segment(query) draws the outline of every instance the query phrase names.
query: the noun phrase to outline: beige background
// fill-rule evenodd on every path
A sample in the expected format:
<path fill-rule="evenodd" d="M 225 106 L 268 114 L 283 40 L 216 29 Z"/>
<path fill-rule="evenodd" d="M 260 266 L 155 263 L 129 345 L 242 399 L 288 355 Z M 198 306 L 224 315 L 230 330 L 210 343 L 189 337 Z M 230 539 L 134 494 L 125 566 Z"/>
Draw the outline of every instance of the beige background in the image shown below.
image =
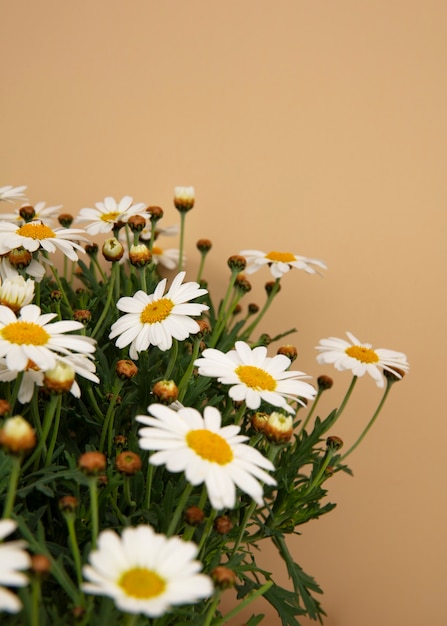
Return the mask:
<path fill-rule="evenodd" d="M 197 205 L 189 217 L 188 255 L 195 265 L 195 239 L 209 236 L 215 243 L 206 274 L 222 289 L 227 276 L 226 257 L 244 248 L 277 249 L 325 259 L 329 267 L 324 280 L 295 271 L 286 276 L 276 307 L 261 329 L 273 333 L 296 325 L 300 332 L 292 338 L 301 352 L 297 366 L 315 376 L 323 371 L 316 364 L 314 347 L 320 338 L 350 331 L 374 345 L 407 352 L 413 370 L 396 389 L 365 445 L 350 458 L 355 477 L 337 476 L 330 483 L 330 497 L 339 504 L 333 513 L 308 527 L 290 543 L 297 558 L 325 588 L 326 626 L 443 626 L 447 624 L 446 591 L 446 464 L 447 426 L 444 401 L 446 344 L 445 322 L 447 110 L 447 5 L 444 0 L 225 0 L 116 1 L 4 0 L 0 1 L 2 90 L 0 186 L 28 184 L 30 199 L 59 205 L 74 213 L 109 194 L 118 198 L 125 194 L 165 209 L 167 224 L 178 222 L 171 198 L 174 185 L 195 185 Z M 335 433 L 351 444 L 375 408 L 380 394 L 371 379 L 360 380 L 354 402 Z M 342 396 L 350 377 L 338 375 L 325 407 L 333 407 Z M 261 292 L 268 273 L 259 273 L 251 281 Z M 265 564 L 283 570 L 266 554 Z M 279 623 L 271 613 L 267 624 Z"/>

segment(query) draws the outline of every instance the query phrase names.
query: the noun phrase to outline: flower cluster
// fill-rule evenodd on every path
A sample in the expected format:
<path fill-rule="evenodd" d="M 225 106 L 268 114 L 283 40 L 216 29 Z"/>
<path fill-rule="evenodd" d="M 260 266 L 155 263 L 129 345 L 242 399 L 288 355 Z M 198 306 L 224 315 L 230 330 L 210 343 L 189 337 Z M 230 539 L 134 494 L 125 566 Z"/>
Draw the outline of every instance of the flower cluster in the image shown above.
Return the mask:
<path fill-rule="evenodd" d="M 0 609 L 2 624 L 148 624 L 223 624 L 260 595 L 274 606 L 282 624 L 298 624 L 300 614 L 319 620 L 324 613 L 316 595 L 322 591 L 294 560 L 284 538 L 297 527 L 330 511 L 334 505 L 325 503 L 326 481 L 339 471 L 350 472 L 345 460 L 361 442 L 378 415 L 391 388 L 410 369 L 404 353 L 374 348 L 347 332 L 348 339 L 329 337 L 317 346 L 317 362 L 352 374 L 343 402 L 325 418 L 316 413 L 320 397 L 334 385 L 327 372 L 316 380 L 293 366 L 298 350 L 289 343 L 273 348 L 288 332 L 271 337 L 258 332 L 261 322 L 278 293 L 284 276 L 293 268 L 315 276 L 327 269 L 323 261 L 284 251 L 241 250 L 228 258 L 230 274 L 227 291 L 218 306 L 203 276 L 212 242 L 204 238 L 196 243 L 201 258 L 196 278 L 188 277 L 184 246 L 185 218 L 196 204 L 193 187 L 175 187 L 173 203 L 181 225 L 161 226 L 164 210 L 126 196 L 118 201 L 109 196 L 74 215 L 40 201 L 31 206 L 25 196 L 26 187 L 1 186 L 0 199 L 8 209 L 0 214 L 0 541 Z M 367 372 L 384 391 L 369 421 L 343 455 L 341 439 L 331 431 L 344 412 L 357 380 Z M 293 588 L 285 589 L 256 562 L 256 551 L 268 537 L 286 564 Z M 243 304 L 252 287 L 247 276 L 269 270 L 265 302 Z M 235 585 L 242 603 L 225 616 L 219 601 L 224 590 Z M 162 246 L 160 239 L 179 235 L 179 248 Z M 259 624 L 258 615 L 247 623 Z"/>

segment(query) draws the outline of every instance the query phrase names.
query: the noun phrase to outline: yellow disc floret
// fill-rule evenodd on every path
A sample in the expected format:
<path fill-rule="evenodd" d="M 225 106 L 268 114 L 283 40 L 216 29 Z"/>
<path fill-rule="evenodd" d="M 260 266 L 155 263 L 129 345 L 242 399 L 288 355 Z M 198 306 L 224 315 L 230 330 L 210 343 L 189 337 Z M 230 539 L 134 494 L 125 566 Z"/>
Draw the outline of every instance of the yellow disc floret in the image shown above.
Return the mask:
<path fill-rule="evenodd" d="M 111 222 L 115 223 L 118 219 L 121 214 L 120 212 L 108 212 L 110 213 L 105 213 L 101 214 L 101 220 L 109 223 Z"/>
<path fill-rule="evenodd" d="M 39 325 L 32 322 L 18 321 L 6 325 L 0 332 L 0 336 L 5 340 L 11 343 L 21 345 L 32 345 L 41 346 L 47 344 L 51 336 Z"/>
<path fill-rule="evenodd" d="M 141 313 L 140 318 L 141 322 L 144 323 L 152 324 L 157 322 L 161 322 L 168 317 L 174 307 L 174 303 L 170 299 L 166 298 L 162 298 L 146 305 Z"/>
<path fill-rule="evenodd" d="M 21 236 L 38 240 L 48 239 L 57 237 L 55 233 L 51 228 L 44 224 L 40 223 L 27 223 L 19 228 L 16 233 Z"/>
<path fill-rule="evenodd" d="M 155 572 L 146 568 L 142 568 L 136 567 L 123 573 L 118 582 L 119 585 L 126 595 L 143 600 L 152 598 L 160 595 L 166 589 L 166 581 Z"/>
<path fill-rule="evenodd" d="M 347 348 L 345 351 L 347 355 L 360 361 L 363 363 L 375 363 L 379 361 L 379 358 L 374 350 L 360 345 L 355 345 Z"/>
<path fill-rule="evenodd" d="M 225 465 L 233 460 L 233 453 L 231 447 L 223 437 L 206 429 L 197 429 L 189 432 L 186 437 L 186 441 L 189 447 L 199 456 L 204 459 L 221 465 Z"/>
<path fill-rule="evenodd" d="M 264 256 L 268 259 L 273 262 L 277 262 L 290 263 L 296 261 L 296 259 L 295 255 L 289 252 L 284 252 L 272 251 L 267 254 Z"/>
<path fill-rule="evenodd" d="M 244 384 L 253 389 L 259 391 L 275 391 L 277 384 L 277 382 L 269 373 L 262 369 L 251 365 L 240 365 L 235 369 L 235 373 Z"/>

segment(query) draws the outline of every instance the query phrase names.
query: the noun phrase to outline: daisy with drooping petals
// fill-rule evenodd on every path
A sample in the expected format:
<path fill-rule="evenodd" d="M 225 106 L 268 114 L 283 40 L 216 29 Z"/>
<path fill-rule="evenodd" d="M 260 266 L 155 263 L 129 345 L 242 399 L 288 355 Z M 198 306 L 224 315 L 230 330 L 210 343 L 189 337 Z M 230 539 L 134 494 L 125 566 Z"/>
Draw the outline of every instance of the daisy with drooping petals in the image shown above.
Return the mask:
<path fill-rule="evenodd" d="M 14 213 L 8 214 L 2 214 L 2 219 L 16 223 L 20 225 L 30 220 L 29 219 L 25 220 L 22 216 L 21 210 L 28 210 L 33 213 L 32 221 L 39 220 L 44 224 L 51 225 L 62 207 L 61 205 L 46 207 L 46 203 L 44 201 L 40 201 L 33 206 L 23 205 L 15 210 Z"/>
<path fill-rule="evenodd" d="M 388 370 L 400 378 L 399 370 L 405 373 L 409 370 L 409 366 L 406 355 L 403 353 L 381 348 L 373 349 L 371 344 L 361 343 L 351 332 L 346 333 L 348 340 L 332 337 L 320 341 L 320 345 L 315 348 L 321 352 L 316 359 L 321 364 L 333 364 L 338 371 L 351 370 L 354 376 L 363 376 L 366 372 L 374 379 L 378 387 L 382 388 L 384 384 L 382 370 Z"/>
<path fill-rule="evenodd" d="M 34 297 L 34 281 L 30 279 L 25 280 L 7 261 L 0 262 L 0 304 L 9 307 L 16 313 L 24 306 L 31 303 Z"/>
<path fill-rule="evenodd" d="M 82 229 L 59 228 L 53 229 L 38 220 L 27 223 L 19 227 L 9 222 L 0 221 L 0 254 L 4 254 L 14 249 L 22 247 L 30 252 L 34 252 L 40 249 L 50 253 L 54 253 L 58 249 L 72 261 L 78 261 L 78 256 L 76 250 L 85 253 L 84 249 L 77 241 L 89 242 L 84 236 L 86 232 Z"/>
<path fill-rule="evenodd" d="M 22 186 L 14 187 L 10 185 L 0 187 L 0 201 L 13 202 L 18 200 L 22 200 L 22 201 L 26 199 L 24 193 L 28 186 Z"/>
<path fill-rule="evenodd" d="M 255 410 L 259 408 L 262 400 L 274 406 L 282 408 L 290 413 L 296 412 L 287 403 L 286 399 L 300 400 L 300 398 L 312 399 L 316 394 L 315 388 L 302 379 L 310 378 L 300 371 L 286 371 L 292 361 L 286 356 L 279 354 L 272 357 L 267 357 L 267 347 L 259 346 L 251 349 L 249 345 L 241 340 L 235 343 L 235 349 L 225 353 L 213 348 L 204 349 L 202 357 L 194 361 L 200 375 L 217 378 L 220 383 L 231 385 L 229 392 L 230 397 L 236 401 L 245 401 L 248 408 Z"/>
<path fill-rule="evenodd" d="M 3 585 L 15 587 L 28 585 L 28 577 L 21 571 L 28 569 L 31 564 L 31 559 L 27 552 L 23 549 L 26 544 L 22 541 L 9 541 L 4 543 L 0 543 L 0 611 L 15 613 L 19 612 L 22 607 L 21 602 L 17 596 Z M 15 530 L 17 526 L 16 522 L 10 519 L 4 519 L 0 521 L 0 542 Z"/>
<path fill-rule="evenodd" d="M 263 487 L 259 481 L 276 486 L 276 481 L 264 470 L 274 470 L 273 464 L 256 449 L 244 443 L 249 438 L 239 434 L 240 428 L 235 425 L 221 426 L 221 415 L 217 408 L 209 406 L 205 407 L 203 417 L 195 408 L 183 408 L 175 410 L 161 404 L 153 404 L 147 408 L 153 417 L 140 415 L 135 419 L 146 426 L 139 430 L 140 440 L 139 444 L 142 449 L 154 451 L 149 460 L 152 465 L 165 465 L 170 472 L 185 472 L 185 476 L 189 483 L 195 486 L 205 482 L 210 502 L 215 509 L 234 508 L 236 500 L 236 486 L 253 498 L 257 504 L 263 505 Z"/>
<path fill-rule="evenodd" d="M 82 585 L 83 592 L 111 597 L 119 609 L 128 613 L 137 613 L 152 617 L 159 617 L 167 613 L 174 606 L 195 603 L 212 595 L 213 587 L 210 577 L 200 573 L 203 564 L 196 560 L 198 549 L 194 543 L 175 537 L 168 538 L 164 535 L 155 533 L 150 525 L 142 525 L 135 527 L 128 527 L 123 530 L 121 538 L 113 530 L 105 530 L 100 533 L 98 539 L 98 549 L 90 553 L 89 564 L 84 566 L 83 573 L 88 582 Z"/>
<path fill-rule="evenodd" d="M 265 265 L 268 265 L 274 278 L 280 278 L 292 268 L 300 269 L 309 274 L 321 274 L 317 268 L 324 269 L 328 268 L 321 260 L 308 258 L 303 256 L 299 256 L 289 252 L 284 252 L 272 251 L 267 253 L 257 250 L 244 250 L 239 253 L 246 258 L 247 264 L 245 271 L 248 275 L 255 272 Z"/>
<path fill-rule="evenodd" d="M 83 328 L 83 323 L 75 321 L 66 320 L 49 323 L 55 318 L 57 314 L 41 314 L 41 309 L 37 305 L 29 304 L 21 309 L 19 319 L 10 308 L 0 305 L 0 357 L 5 357 L 5 362 L 8 369 L 19 372 L 26 369 L 30 361 L 43 371 L 55 367 L 58 355 L 63 356 L 68 356 L 72 353 L 91 354 L 95 351 L 95 340 L 89 337 L 78 335 L 68 335 L 69 332 Z"/>
<path fill-rule="evenodd" d="M 132 359 L 138 359 L 138 353 L 148 348 L 151 344 L 157 346 L 164 352 L 172 347 L 172 338 L 183 340 L 199 331 L 199 324 L 189 316 L 199 316 L 204 311 L 208 309 L 207 305 L 188 302 L 207 293 L 207 289 L 201 289 L 196 282 L 182 283 L 186 272 L 180 272 L 174 279 L 168 291 L 165 295 L 166 278 L 159 282 L 153 294 L 149 295 L 140 290 L 132 297 L 121 297 L 117 303 L 117 308 L 127 313 L 114 323 L 111 328 L 110 339 L 117 337 L 116 346 L 122 348 L 130 344 L 129 354 Z"/>
<path fill-rule="evenodd" d="M 140 215 L 147 220 L 146 204 L 142 203 L 133 204 L 133 198 L 130 196 L 125 196 L 118 202 L 112 197 L 106 197 L 103 202 L 94 203 L 96 208 L 82 208 L 76 220 L 77 223 L 90 222 L 85 228 L 89 235 L 93 235 L 110 232 L 118 222 L 126 223 L 131 216 Z"/>

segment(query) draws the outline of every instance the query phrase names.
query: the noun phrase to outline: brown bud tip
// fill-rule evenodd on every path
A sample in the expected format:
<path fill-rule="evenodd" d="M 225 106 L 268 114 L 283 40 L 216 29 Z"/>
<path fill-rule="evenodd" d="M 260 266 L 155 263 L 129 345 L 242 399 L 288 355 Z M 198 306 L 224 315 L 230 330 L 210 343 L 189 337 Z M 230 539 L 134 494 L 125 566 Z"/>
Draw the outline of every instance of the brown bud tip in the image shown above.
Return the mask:
<path fill-rule="evenodd" d="M 119 261 L 122 257 L 124 253 L 124 248 L 123 246 L 116 237 L 112 237 L 105 240 L 102 247 L 102 253 L 104 257 L 107 261 L 114 262 Z"/>
<path fill-rule="evenodd" d="M 326 441 L 326 444 L 328 449 L 337 450 L 341 449 L 343 445 L 343 441 L 340 437 L 336 436 L 329 436 Z"/>
<path fill-rule="evenodd" d="M 142 466 L 142 462 L 139 455 L 131 451 L 123 451 L 116 457 L 115 464 L 116 469 L 121 473 L 127 475 L 133 475 L 140 471 Z"/>
<path fill-rule="evenodd" d="M 258 340 L 258 345 L 264 346 L 268 346 L 272 341 L 272 339 L 270 335 L 266 333 L 262 333 Z"/>
<path fill-rule="evenodd" d="M 146 220 L 143 216 L 139 215 L 134 215 L 128 218 L 127 224 L 133 232 L 140 232 L 145 228 L 146 224 Z"/>
<path fill-rule="evenodd" d="M 252 415 L 250 421 L 252 426 L 255 431 L 259 433 L 264 432 L 265 427 L 268 421 L 269 417 L 267 413 L 260 412 L 258 411 Z"/>
<path fill-rule="evenodd" d="M 247 280 L 243 274 L 239 274 L 241 275 L 238 275 L 235 281 L 235 287 L 243 293 L 248 293 L 252 288 L 251 283 Z"/>
<path fill-rule="evenodd" d="M 71 214 L 67 213 L 63 213 L 58 216 L 58 220 L 61 226 L 65 228 L 69 228 L 72 225 L 74 217 Z"/>
<path fill-rule="evenodd" d="M 43 577 L 50 573 L 51 569 L 51 561 L 46 555 L 42 554 L 36 554 L 31 556 L 31 569 L 33 573 L 39 577 Z"/>
<path fill-rule="evenodd" d="M 267 294 L 268 295 L 272 294 L 273 288 L 275 288 L 277 293 L 280 291 L 281 287 L 281 285 L 276 283 L 276 281 L 268 281 L 265 285 L 264 287 Z"/>
<path fill-rule="evenodd" d="M 397 382 L 401 380 L 405 375 L 405 371 L 396 367 L 393 367 L 389 369 L 391 370 L 385 369 L 384 368 L 383 373 L 386 379 L 391 383 Z"/>
<path fill-rule="evenodd" d="M 242 310 L 242 306 L 239 304 L 237 304 L 234 308 L 232 314 L 235 316 L 240 314 Z"/>
<path fill-rule="evenodd" d="M 291 416 L 277 412 L 273 412 L 269 417 L 264 429 L 264 434 L 269 441 L 274 444 L 286 444 L 291 440 L 293 433 L 293 421 Z"/>
<path fill-rule="evenodd" d="M 193 505 L 187 508 L 184 512 L 184 519 L 187 524 L 191 526 L 199 526 L 203 522 L 205 515 L 203 510 L 198 507 Z"/>
<path fill-rule="evenodd" d="M 116 435 L 114 438 L 114 442 L 116 447 L 121 450 L 125 448 L 127 448 L 128 442 L 128 438 L 124 435 Z"/>
<path fill-rule="evenodd" d="M 290 344 L 286 344 L 278 348 L 277 353 L 277 354 L 281 354 L 289 358 L 292 362 L 296 360 L 298 353 L 296 347 Z"/>
<path fill-rule="evenodd" d="M 82 309 L 78 309 L 74 311 L 73 316 L 74 320 L 78 321 L 85 325 L 87 325 L 91 320 L 91 316 L 92 318 L 91 312 L 88 310 Z"/>
<path fill-rule="evenodd" d="M 221 589 L 226 589 L 234 587 L 237 579 L 236 575 L 233 571 L 228 568 L 224 566 L 218 566 L 211 571 L 211 577 L 217 587 Z"/>
<path fill-rule="evenodd" d="M 9 252 L 7 256 L 10 263 L 14 268 L 19 269 L 23 269 L 29 266 L 31 262 L 33 257 L 31 252 L 22 247 L 13 249 Z"/>
<path fill-rule="evenodd" d="M 84 248 L 86 252 L 88 255 L 93 256 L 97 254 L 98 252 L 99 247 L 98 244 L 94 243 L 90 243 L 92 244 L 86 244 Z"/>
<path fill-rule="evenodd" d="M 258 313 L 259 309 L 259 305 L 258 305 L 255 303 L 250 303 L 248 306 L 248 311 L 250 315 L 252 315 Z"/>
<path fill-rule="evenodd" d="M 59 290 L 52 290 L 50 294 L 50 297 L 52 301 L 56 302 L 61 301 L 62 297 L 62 292 Z"/>
<path fill-rule="evenodd" d="M 318 388 L 322 391 L 330 389 L 333 385 L 333 379 L 330 377 L 326 375 L 322 375 L 317 378 Z"/>
<path fill-rule="evenodd" d="M 219 534 L 223 535 L 228 534 L 233 527 L 233 524 L 229 516 L 225 515 L 221 515 L 216 518 L 213 525 L 215 531 Z"/>
<path fill-rule="evenodd" d="M 150 218 L 151 222 L 156 222 L 162 218 L 164 214 L 163 210 L 161 207 L 157 206 L 149 206 L 148 208 L 147 206 L 147 211 L 150 215 Z"/>
<path fill-rule="evenodd" d="M 118 361 L 115 368 L 116 373 L 118 377 L 122 380 L 127 380 L 133 378 L 138 372 L 138 368 L 134 362 L 129 359 L 124 359 Z"/>
<path fill-rule="evenodd" d="M 152 388 L 152 392 L 159 402 L 163 404 L 170 404 L 178 399 L 178 394 L 179 390 L 174 380 L 160 380 L 155 383 Z"/>
<path fill-rule="evenodd" d="M 82 606 L 78 605 L 72 608 L 72 614 L 75 620 L 77 621 L 81 621 L 84 617 L 86 612 L 86 608 Z"/>
<path fill-rule="evenodd" d="M 34 430 L 27 420 L 25 420 L 20 414 L 6 419 L 0 431 L 0 445 L 12 454 L 17 454 L 26 453 L 32 450 L 36 445 L 36 435 Z"/>
<path fill-rule="evenodd" d="M 4 417 L 10 414 L 12 410 L 11 404 L 5 399 L 0 399 L 0 417 Z"/>
<path fill-rule="evenodd" d="M 325 470 L 324 472 L 327 477 L 331 477 L 335 472 L 335 470 L 333 466 L 329 465 L 325 468 Z"/>
<path fill-rule="evenodd" d="M 240 272 L 244 270 L 246 266 L 246 258 L 240 255 L 233 255 L 228 258 L 227 263 L 230 269 L 233 270 Z"/>
<path fill-rule="evenodd" d="M 78 501 L 76 497 L 67 495 L 67 496 L 62 497 L 59 501 L 59 507 L 62 512 L 70 513 L 74 513 L 78 506 Z"/>
<path fill-rule="evenodd" d="M 152 262 L 152 254 L 148 247 L 144 244 L 139 244 L 135 245 L 132 245 L 129 251 L 129 260 L 132 265 L 136 267 L 144 267 L 148 265 Z"/>
<path fill-rule="evenodd" d="M 199 326 L 199 330 L 197 334 L 198 338 L 204 337 L 210 333 L 211 329 L 209 322 L 205 320 L 196 320 Z"/>
<path fill-rule="evenodd" d="M 212 248 L 212 244 L 211 240 L 207 239 L 199 239 L 196 244 L 197 249 L 202 253 L 206 253 Z"/>
<path fill-rule="evenodd" d="M 88 475 L 97 475 L 105 471 L 106 467 L 106 458 L 104 454 L 98 451 L 90 451 L 82 454 L 79 458 L 78 462 L 78 466 L 82 471 Z"/>
<path fill-rule="evenodd" d="M 29 205 L 23 205 L 19 210 L 19 215 L 27 222 L 33 220 L 36 214 L 35 215 L 35 210 L 33 206 Z"/>
<path fill-rule="evenodd" d="M 117 406 L 121 404 L 122 400 L 122 396 L 121 395 L 117 395 L 112 392 L 109 392 L 105 394 L 105 398 L 109 403 L 113 403 Z"/>

